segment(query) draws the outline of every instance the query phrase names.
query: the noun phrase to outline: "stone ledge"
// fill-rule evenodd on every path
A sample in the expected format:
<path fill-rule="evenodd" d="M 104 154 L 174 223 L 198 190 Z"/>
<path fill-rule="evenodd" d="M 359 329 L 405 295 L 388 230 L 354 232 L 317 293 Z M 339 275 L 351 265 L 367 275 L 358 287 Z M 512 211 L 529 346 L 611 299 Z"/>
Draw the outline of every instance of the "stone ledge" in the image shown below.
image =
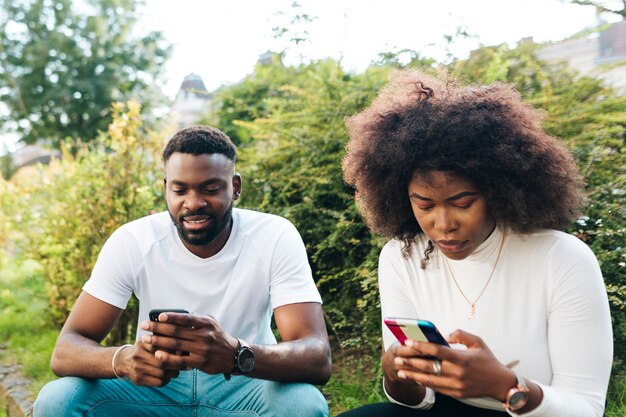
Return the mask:
<path fill-rule="evenodd" d="M 19 366 L 15 365 L 10 365 L 0 364 L 0 395 L 4 400 L 6 404 L 6 409 L 8 417 L 32 417 L 33 400 L 30 389 L 31 383 L 21 375 Z"/>

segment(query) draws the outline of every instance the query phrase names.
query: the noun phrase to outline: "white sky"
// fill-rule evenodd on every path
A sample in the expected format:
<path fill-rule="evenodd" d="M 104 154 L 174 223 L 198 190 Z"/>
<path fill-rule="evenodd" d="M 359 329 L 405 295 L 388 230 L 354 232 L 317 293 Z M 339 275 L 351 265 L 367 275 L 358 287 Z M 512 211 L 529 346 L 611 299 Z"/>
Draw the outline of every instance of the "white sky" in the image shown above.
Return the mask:
<path fill-rule="evenodd" d="M 382 52 L 397 51 L 405 48 L 417 51 L 423 56 L 444 59 L 446 55 L 444 35 L 453 35 L 458 27 L 462 27 L 475 38 L 456 42 L 450 52 L 461 59 L 478 46 L 505 43 L 512 45 L 524 37 L 532 36 L 536 42 L 560 40 L 597 23 L 594 8 L 567 4 L 558 0 L 297 0 L 300 7 L 292 8 L 293 0 L 145 0 L 138 31 L 161 30 L 173 47 L 172 55 L 167 65 L 164 92 L 170 99 L 174 97 L 184 77 L 191 73 L 200 74 L 210 92 L 223 84 L 235 83 L 251 72 L 259 56 L 267 50 L 278 51 L 287 50 L 286 64 L 329 57 L 340 59 L 345 69 L 360 72 Z M 306 13 L 317 18 L 305 28 L 309 30 L 308 41 L 296 46 L 286 38 L 274 40 L 272 30 L 274 26 L 288 27 L 296 13 Z M 1 142 L 6 143 L 10 151 L 16 148 L 14 136 L 0 135 L 0 155 L 4 150 Z M 613 22 L 615 17 L 604 15 Z"/>
<path fill-rule="evenodd" d="M 175 2 L 160 0 L 147 0 L 142 23 L 144 29 L 161 30 L 174 47 L 172 56 L 167 68 L 167 82 L 165 93 L 173 99 L 185 75 L 193 72 L 200 75 L 210 91 L 225 83 L 235 83 L 251 72 L 260 54 L 268 50 L 279 51 L 288 47 L 287 63 L 295 63 L 300 59 L 341 58 L 344 68 L 360 72 L 382 52 L 406 48 L 419 51 L 423 56 L 445 59 L 445 34 L 454 34 L 458 27 L 463 27 L 477 38 L 459 42 L 451 49 L 455 56 L 464 57 L 481 44 L 488 45 L 506 43 L 513 44 L 528 36 L 539 42 L 562 39 L 596 23 L 595 8 L 571 5 L 558 0 L 298 0 L 299 8 L 292 8 L 293 0 L 179 0 Z M 272 27 L 287 26 L 295 14 L 294 10 L 317 17 L 309 27 L 309 41 L 296 46 L 286 40 L 273 39 Z"/>

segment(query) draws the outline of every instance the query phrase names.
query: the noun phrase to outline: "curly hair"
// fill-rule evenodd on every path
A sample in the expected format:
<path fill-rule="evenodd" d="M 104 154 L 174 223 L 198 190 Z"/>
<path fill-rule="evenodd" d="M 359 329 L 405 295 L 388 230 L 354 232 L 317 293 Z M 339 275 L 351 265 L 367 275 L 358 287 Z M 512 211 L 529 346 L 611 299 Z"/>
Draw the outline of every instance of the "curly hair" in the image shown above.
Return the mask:
<path fill-rule="evenodd" d="M 410 179 L 415 172 L 446 171 L 454 173 L 472 182 L 485 197 L 488 211 L 499 225 L 520 233 L 528 233 L 537 228 L 563 229 L 579 216 L 581 207 L 585 203 L 584 182 L 569 150 L 556 138 L 544 132 L 540 125 L 542 118 L 540 113 L 521 101 L 520 95 L 510 86 L 500 83 L 477 87 L 463 86 L 447 76 L 433 77 L 417 71 L 404 71 L 395 73 L 370 106 L 360 113 L 345 119 L 350 139 L 342 164 L 345 181 L 355 189 L 358 206 L 368 226 L 376 234 L 404 241 L 403 254 L 409 257 L 412 242 L 422 231 L 413 214 L 407 190 Z"/>
<path fill-rule="evenodd" d="M 167 162 L 173 153 L 185 153 L 194 155 L 209 154 L 221 154 L 234 163 L 236 159 L 236 147 L 228 136 L 218 129 L 208 126 L 191 126 L 177 132 L 168 142 L 162 154 L 163 162 Z"/>

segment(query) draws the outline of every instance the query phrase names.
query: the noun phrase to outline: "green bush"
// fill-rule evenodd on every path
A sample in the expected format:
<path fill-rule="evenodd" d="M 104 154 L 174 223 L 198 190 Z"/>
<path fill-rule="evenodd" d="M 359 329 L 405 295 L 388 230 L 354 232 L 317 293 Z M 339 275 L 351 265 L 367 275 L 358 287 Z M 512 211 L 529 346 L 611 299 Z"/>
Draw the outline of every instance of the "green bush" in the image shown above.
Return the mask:
<path fill-rule="evenodd" d="M 62 159 L 41 170 L 39 178 L 21 190 L 19 217 L 14 220 L 14 227 L 24 234 L 22 250 L 41 264 L 45 278 L 45 287 L 50 305 L 49 313 L 53 324 L 59 326 L 64 322 L 84 283 L 88 278 L 103 243 L 114 230 L 122 224 L 145 215 L 163 207 L 159 152 L 163 145 L 163 138 L 142 130 L 139 103 L 131 102 L 125 104 L 116 104 L 113 108 L 114 119 L 107 132 L 88 145 L 79 146 L 74 154 L 64 147 Z M 117 341 L 126 339 L 132 334 L 136 311 L 131 302 L 131 308 L 126 311 L 112 338 Z M 20 224 L 29 224 L 25 229 Z"/>

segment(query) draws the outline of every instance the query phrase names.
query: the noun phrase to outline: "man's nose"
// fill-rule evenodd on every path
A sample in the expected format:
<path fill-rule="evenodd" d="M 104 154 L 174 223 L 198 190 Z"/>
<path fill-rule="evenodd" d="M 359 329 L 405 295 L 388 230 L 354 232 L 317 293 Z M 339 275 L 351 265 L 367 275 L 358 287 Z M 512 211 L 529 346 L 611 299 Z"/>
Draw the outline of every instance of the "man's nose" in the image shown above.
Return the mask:
<path fill-rule="evenodd" d="M 185 201 L 185 208 L 191 211 L 196 211 L 200 209 L 205 208 L 208 204 L 206 200 L 202 196 L 197 193 L 190 193 Z"/>

